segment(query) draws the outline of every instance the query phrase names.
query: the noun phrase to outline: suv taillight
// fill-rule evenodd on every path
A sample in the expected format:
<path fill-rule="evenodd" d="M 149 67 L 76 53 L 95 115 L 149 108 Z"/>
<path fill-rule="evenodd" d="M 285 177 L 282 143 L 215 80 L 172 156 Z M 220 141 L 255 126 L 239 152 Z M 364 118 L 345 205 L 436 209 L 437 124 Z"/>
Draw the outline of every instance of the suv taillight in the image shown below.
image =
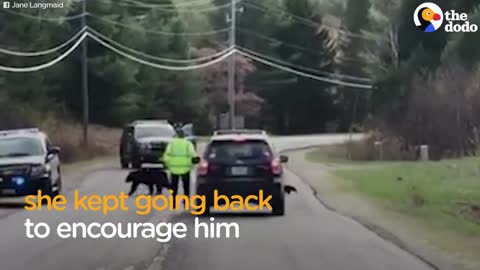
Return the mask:
<path fill-rule="evenodd" d="M 271 169 L 273 174 L 276 175 L 281 175 L 283 172 L 281 163 L 279 159 L 277 158 L 276 158 L 271 161 Z"/>
<path fill-rule="evenodd" d="M 199 176 L 204 176 L 208 174 L 208 162 L 204 160 L 202 160 L 199 164 L 198 169 L 197 167 L 197 172 Z"/>

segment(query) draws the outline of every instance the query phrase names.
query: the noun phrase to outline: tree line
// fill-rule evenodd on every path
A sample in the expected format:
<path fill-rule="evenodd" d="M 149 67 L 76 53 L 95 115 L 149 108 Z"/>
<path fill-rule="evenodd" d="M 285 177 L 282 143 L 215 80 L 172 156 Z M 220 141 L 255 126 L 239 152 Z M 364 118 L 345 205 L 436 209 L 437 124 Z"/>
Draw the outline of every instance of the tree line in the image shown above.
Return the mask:
<path fill-rule="evenodd" d="M 236 56 L 236 101 L 238 113 L 247 117 L 247 126 L 265 128 L 280 134 L 311 133 L 331 131 L 346 132 L 354 127 L 377 128 L 386 136 L 400 138 L 406 148 L 421 144 L 430 144 L 440 156 L 449 151 L 461 155 L 478 143 L 479 107 L 478 65 L 480 54 L 480 35 L 476 33 L 423 33 L 413 25 L 413 13 L 420 2 L 413 0 L 266 0 L 260 1 L 244 0 L 237 3 L 236 45 L 268 60 L 303 72 L 346 82 L 372 85 L 372 89 L 360 89 L 300 76 L 274 68 L 240 55 Z M 199 70 L 184 72 L 161 70 L 135 63 L 107 49 L 93 41 L 88 41 L 88 56 L 91 120 L 95 123 L 117 127 L 137 118 L 167 118 L 175 121 L 194 122 L 200 131 L 209 132 L 215 123 L 218 115 L 228 111 L 227 86 L 227 61 Z M 155 56 L 174 59 L 190 59 L 211 55 L 229 47 L 228 17 L 230 0 L 141 0 L 135 1 L 87 0 L 87 23 L 91 28 L 125 46 Z M 0 116 L 17 124 L 23 117 L 41 119 L 46 113 L 78 122 L 82 114 L 81 48 L 64 60 L 51 68 L 31 73 L 0 73 Z M 0 38 L 2 47 L 24 51 L 37 51 L 50 48 L 67 40 L 81 28 L 81 19 L 68 19 L 82 12 L 81 2 L 65 1 L 65 8 L 52 10 L 22 10 L 28 17 L 4 11 L 0 12 Z M 480 1 L 475 0 L 434 1 L 445 10 L 454 9 L 468 14 L 470 23 L 480 24 Z M 56 56 L 22 57 L 0 54 L 0 64 L 7 66 L 27 66 L 45 62 Z"/>

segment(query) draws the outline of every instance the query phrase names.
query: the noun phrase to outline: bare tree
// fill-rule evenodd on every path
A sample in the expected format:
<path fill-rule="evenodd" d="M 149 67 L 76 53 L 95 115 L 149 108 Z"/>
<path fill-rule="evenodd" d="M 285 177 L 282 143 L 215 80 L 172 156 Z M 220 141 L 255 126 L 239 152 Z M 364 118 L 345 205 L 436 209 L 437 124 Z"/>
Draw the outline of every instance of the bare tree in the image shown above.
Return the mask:
<path fill-rule="evenodd" d="M 414 77 L 411 83 L 411 91 L 405 116 L 403 121 L 394 125 L 400 135 L 405 139 L 407 143 L 415 145 L 429 144 L 433 158 L 440 158 L 452 156 L 458 157 L 475 154 L 478 143 L 479 111 L 478 107 L 480 94 L 478 79 L 472 71 L 466 69 L 459 65 L 447 65 L 431 73 L 420 72 Z"/>

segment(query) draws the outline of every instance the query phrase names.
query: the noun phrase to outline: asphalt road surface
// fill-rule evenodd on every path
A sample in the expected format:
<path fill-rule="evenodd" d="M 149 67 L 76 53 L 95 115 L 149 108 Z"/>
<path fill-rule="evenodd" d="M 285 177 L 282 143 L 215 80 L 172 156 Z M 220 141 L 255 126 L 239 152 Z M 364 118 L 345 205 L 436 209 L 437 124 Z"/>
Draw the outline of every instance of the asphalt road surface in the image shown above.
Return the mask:
<path fill-rule="evenodd" d="M 379 237 L 353 221 L 328 210 L 317 201 L 310 190 L 298 177 L 287 170 L 286 181 L 298 188 L 298 193 L 287 197 L 286 215 L 282 217 L 273 217 L 266 215 L 214 215 L 215 220 L 225 222 L 238 222 L 240 230 L 240 238 L 193 239 L 193 233 L 189 233 L 186 239 L 174 239 L 167 243 L 160 243 L 152 239 L 62 239 L 56 236 L 54 230 L 60 222 L 82 222 L 86 223 L 99 222 L 125 223 L 130 222 L 151 222 L 155 224 L 163 221 L 184 222 L 189 226 L 189 232 L 193 225 L 194 217 L 181 211 L 171 212 L 154 212 L 147 216 L 138 216 L 133 211 L 127 212 L 118 211 L 106 216 L 92 212 L 75 212 L 68 205 L 66 211 L 60 212 L 53 211 L 27 212 L 20 208 L 0 208 L 0 270 L 26 269 L 47 270 L 101 270 L 144 270 L 162 269 L 167 270 L 188 270 L 199 269 L 222 270 L 268 269 L 285 270 L 297 269 L 328 270 L 419 270 L 430 269 L 427 265 L 416 258 Z M 124 181 L 127 172 L 116 168 L 106 168 L 93 171 L 83 179 L 64 179 L 73 187 L 72 180 L 82 194 L 94 194 L 105 195 L 128 191 L 129 187 Z M 326 136 L 280 137 L 274 139 L 278 150 L 342 142 L 347 137 L 340 135 Z M 27 239 L 24 224 L 27 218 L 35 223 L 44 222 L 50 225 L 53 236 L 45 239 Z M 73 193 L 67 192 L 67 198 L 72 199 Z M 207 217 L 200 221 L 209 222 Z"/>

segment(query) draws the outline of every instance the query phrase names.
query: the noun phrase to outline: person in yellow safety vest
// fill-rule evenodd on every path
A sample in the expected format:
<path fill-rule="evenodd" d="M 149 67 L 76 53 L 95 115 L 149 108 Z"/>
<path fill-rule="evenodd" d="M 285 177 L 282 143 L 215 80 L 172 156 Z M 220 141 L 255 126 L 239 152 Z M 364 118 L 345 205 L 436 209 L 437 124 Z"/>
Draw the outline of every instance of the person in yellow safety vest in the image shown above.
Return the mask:
<path fill-rule="evenodd" d="M 179 129 L 177 131 L 177 137 L 172 140 L 167 146 L 163 156 L 163 160 L 165 165 L 167 169 L 171 175 L 171 185 L 173 192 L 174 199 L 178 192 L 179 181 L 181 177 L 183 183 L 184 193 L 186 196 L 190 196 L 190 175 L 195 165 L 193 161 L 194 158 L 198 158 L 194 145 L 190 141 L 186 139 L 183 130 Z"/>

